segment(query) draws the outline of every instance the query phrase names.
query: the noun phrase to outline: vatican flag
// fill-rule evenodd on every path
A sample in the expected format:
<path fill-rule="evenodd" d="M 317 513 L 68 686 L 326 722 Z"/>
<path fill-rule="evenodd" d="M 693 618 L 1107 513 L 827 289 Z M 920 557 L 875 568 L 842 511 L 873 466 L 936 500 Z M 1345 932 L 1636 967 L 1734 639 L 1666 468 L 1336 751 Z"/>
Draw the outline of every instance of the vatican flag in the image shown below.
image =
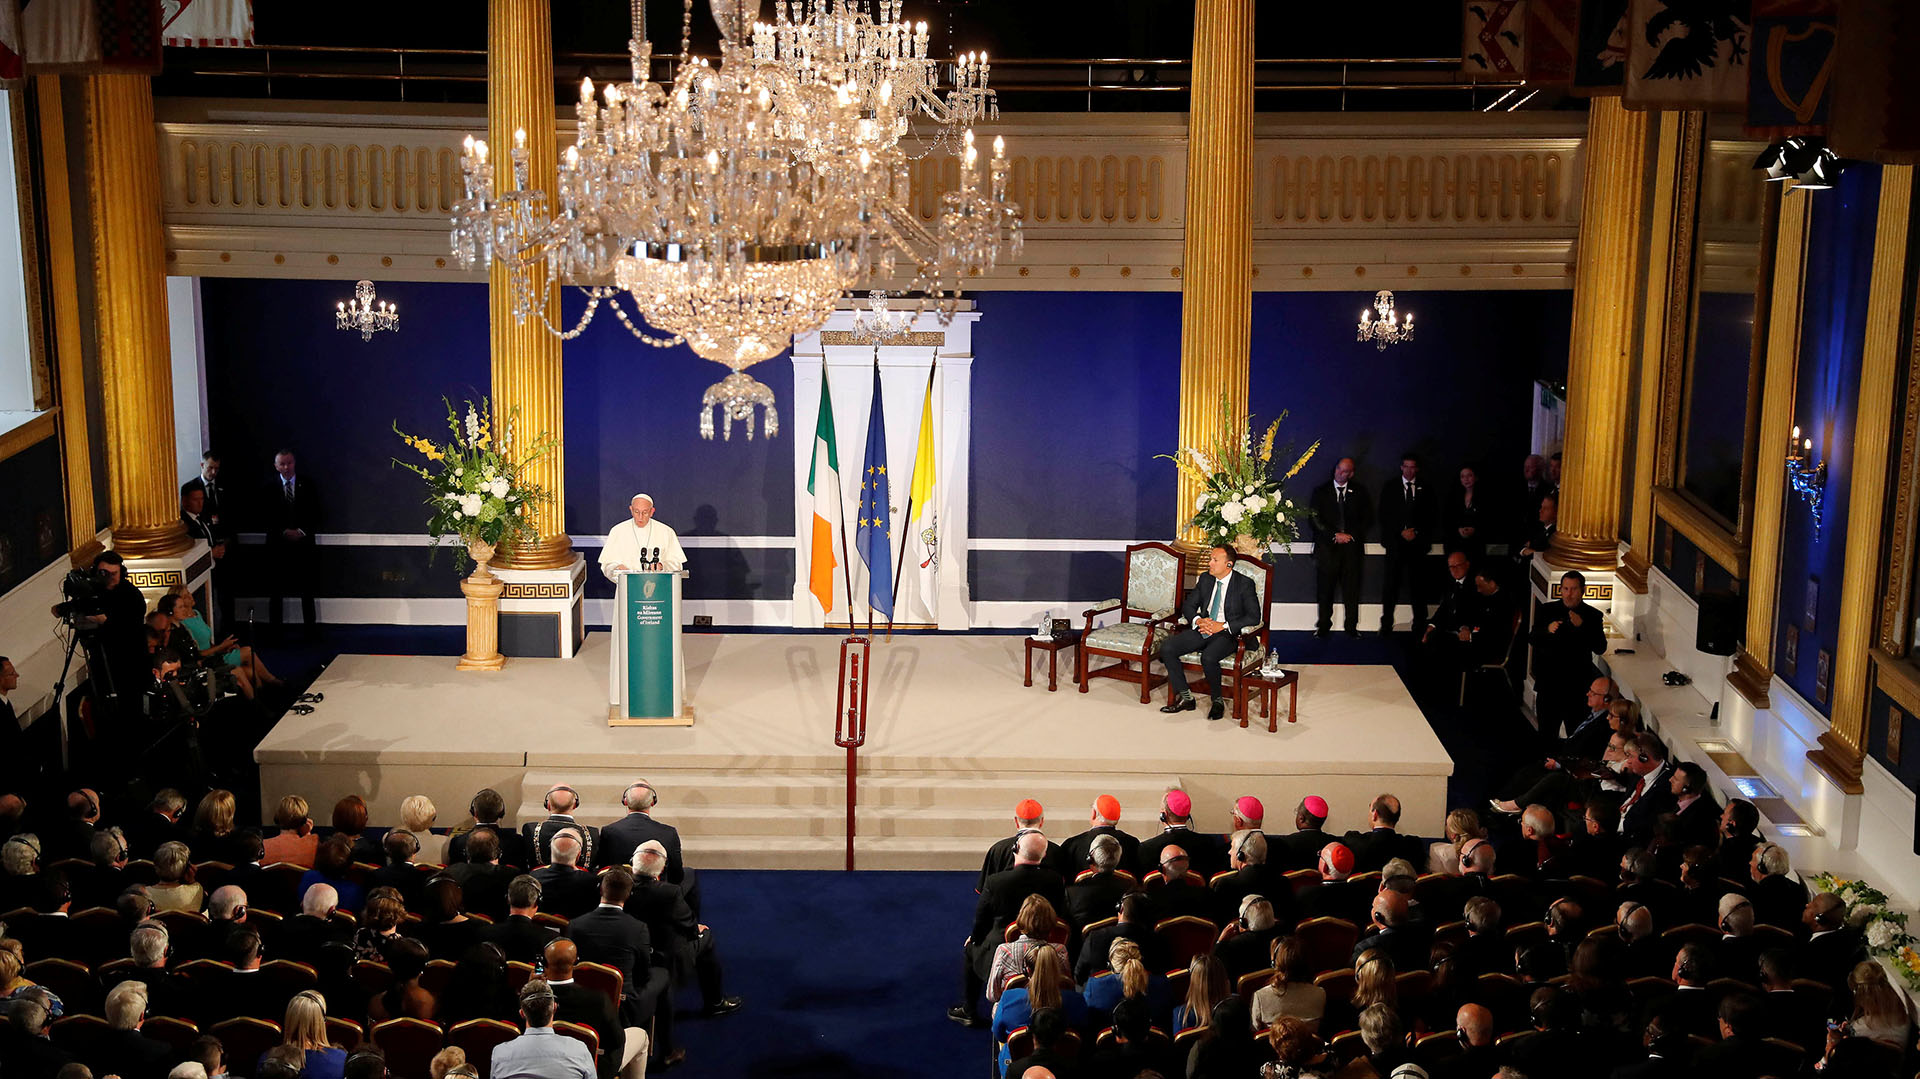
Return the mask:
<path fill-rule="evenodd" d="M 921 614 L 928 623 L 937 622 L 939 549 L 938 528 L 938 504 L 935 457 L 934 408 L 932 399 L 933 375 L 930 371 L 919 430 L 911 489 L 912 517 L 908 525 L 907 562 L 901 570 L 915 581 L 915 595 Z"/>

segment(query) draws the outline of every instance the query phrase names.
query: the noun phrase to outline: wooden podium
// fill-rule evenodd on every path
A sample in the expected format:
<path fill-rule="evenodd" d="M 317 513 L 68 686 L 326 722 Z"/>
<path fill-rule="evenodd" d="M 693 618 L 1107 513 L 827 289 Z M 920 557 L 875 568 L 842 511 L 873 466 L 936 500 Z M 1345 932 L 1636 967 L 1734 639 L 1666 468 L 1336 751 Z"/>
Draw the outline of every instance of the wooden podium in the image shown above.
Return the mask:
<path fill-rule="evenodd" d="M 694 719 L 692 706 L 684 700 L 685 672 L 682 636 L 682 580 L 684 572 L 626 572 L 618 576 L 609 677 L 609 726 L 692 726 Z"/>

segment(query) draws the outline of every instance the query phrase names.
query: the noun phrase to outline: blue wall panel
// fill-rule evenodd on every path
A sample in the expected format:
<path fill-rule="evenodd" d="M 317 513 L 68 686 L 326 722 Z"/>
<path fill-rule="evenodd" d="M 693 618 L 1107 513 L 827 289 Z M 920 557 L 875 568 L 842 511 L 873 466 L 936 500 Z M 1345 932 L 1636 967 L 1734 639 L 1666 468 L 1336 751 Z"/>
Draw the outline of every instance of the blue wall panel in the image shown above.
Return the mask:
<path fill-rule="evenodd" d="M 1814 441 L 1814 453 L 1828 464 L 1820 530 L 1816 536 L 1809 511 L 1797 495 L 1788 494 L 1783 532 L 1774 670 L 1825 715 L 1831 711 L 1815 692 L 1818 650 L 1835 651 L 1848 507 L 1852 437 L 1858 405 L 1859 377 L 1881 179 L 1879 166 L 1859 165 L 1845 171 L 1835 189 L 1812 196 L 1794 422 Z M 1787 624 L 1801 625 L 1796 670 L 1785 674 L 1780 658 Z M 1813 626 L 1807 627 L 1806 589 L 1811 578 L 1818 581 Z M 1782 452 L 1785 447 L 1761 447 L 1761 452 Z"/>

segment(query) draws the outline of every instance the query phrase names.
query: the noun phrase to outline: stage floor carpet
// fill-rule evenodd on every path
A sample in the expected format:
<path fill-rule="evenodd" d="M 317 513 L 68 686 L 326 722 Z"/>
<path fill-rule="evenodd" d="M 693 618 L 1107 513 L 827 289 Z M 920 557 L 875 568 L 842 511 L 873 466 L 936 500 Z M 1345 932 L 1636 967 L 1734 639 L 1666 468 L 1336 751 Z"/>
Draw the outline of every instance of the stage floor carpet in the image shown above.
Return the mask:
<path fill-rule="evenodd" d="M 367 798 L 375 823 L 397 822 L 402 798 L 424 792 L 438 805 L 442 827 L 459 822 L 474 790 L 499 789 L 519 821 L 542 817 L 541 798 L 552 783 L 568 783 L 584 796 L 581 820 L 598 825 L 619 816 L 621 791 L 642 776 L 661 792 L 657 816 L 679 827 L 691 864 L 729 868 L 837 868 L 843 863 L 846 755 L 832 740 L 839 637 L 826 634 L 687 634 L 685 648 L 693 727 L 608 727 L 605 695 L 609 635 L 594 632 L 576 659 L 512 659 L 501 672 L 459 672 L 445 656 L 340 655 L 310 687 L 325 696 L 311 715 L 284 717 L 257 748 L 265 819 L 283 794 L 299 793 L 320 811 L 348 792 Z M 1401 797 L 1408 831 L 1440 835 L 1452 761 L 1391 666 L 1301 666 L 1298 723 L 1287 724 L 1283 691 L 1279 732 L 1269 733 L 1256 708 L 1248 728 L 1195 711 L 1169 716 L 1137 701 L 1137 686 L 1101 678 L 1078 694 L 1063 654 L 1060 691 L 1046 692 L 1043 655 L 1036 655 L 1036 685 L 1022 687 L 1023 638 L 1005 635 L 916 635 L 874 643 L 867 744 L 861 753 L 856 851 L 862 869 L 971 869 L 992 840 L 1011 831 L 1011 806 L 1026 796 L 1042 801 L 1056 839 L 1081 831 L 1095 796 L 1111 792 L 1123 802 L 1122 827 L 1142 836 L 1156 833 L 1159 793 L 1178 782 L 1195 797 L 1197 826 L 1224 831 L 1233 798 L 1250 793 L 1264 800 L 1273 830 L 1291 830 L 1291 808 L 1306 794 L 1322 794 L 1334 809 L 1329 829 L 1365 828 L 1370 799 L 1386 790 Z"/>

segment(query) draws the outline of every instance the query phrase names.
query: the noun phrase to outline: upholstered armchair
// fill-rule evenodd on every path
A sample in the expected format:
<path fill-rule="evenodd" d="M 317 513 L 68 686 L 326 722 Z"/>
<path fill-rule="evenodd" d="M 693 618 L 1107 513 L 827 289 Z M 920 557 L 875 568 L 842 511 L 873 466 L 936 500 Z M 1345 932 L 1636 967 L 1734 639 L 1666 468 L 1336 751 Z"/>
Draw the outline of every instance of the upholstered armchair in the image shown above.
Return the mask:
<path fill-rule="evenodd" d="M 1112 677 L 1138 683 L 1140 704 L 1148 703 L 1152 690 L 1167 680 L 1165 674 L 1154 675 L 1151 670 L 1159 646 L 1169 634 L 1181 599 L 1182 557 L 1171 545 L 1149 541 L 1127 546 L 1124 594 L 1085 611 L 1077 667 L 1079 690 L 1085 694 L 1093 677 Z M 1112 625 L 1094 627 L 1095 617 L 1119 610 L 1121 619 Z M 1118 661 L 1095 668 L 1094 656 L 1106 657 Z"/>
<path fill-rule="evenodd" d="M 1221 659 L 1222 676 L 1233 680 L 1233 718 L 1245 718 L 1247 705 L 1243 673 L 1258 670 L 1269 654 L 1269 622 L 1271 614 L 1271 589 L 1272 567 L 1268 562 L 1242 554 L 1235 554 L 1232 570 L 1247 577 L 1254 585 L 1262 617 L 1238 635 L 1235 652 Z M 1219 690 L 1207 684 L 1197 651 L 1181 656 L 1181 662 L 1188 675 L 1189 688 L 1194 692 L 1220 696 Z M 1169 632 L 1178 632 L 1185 627 L 1183 622 L 1175 620 Z"/>

